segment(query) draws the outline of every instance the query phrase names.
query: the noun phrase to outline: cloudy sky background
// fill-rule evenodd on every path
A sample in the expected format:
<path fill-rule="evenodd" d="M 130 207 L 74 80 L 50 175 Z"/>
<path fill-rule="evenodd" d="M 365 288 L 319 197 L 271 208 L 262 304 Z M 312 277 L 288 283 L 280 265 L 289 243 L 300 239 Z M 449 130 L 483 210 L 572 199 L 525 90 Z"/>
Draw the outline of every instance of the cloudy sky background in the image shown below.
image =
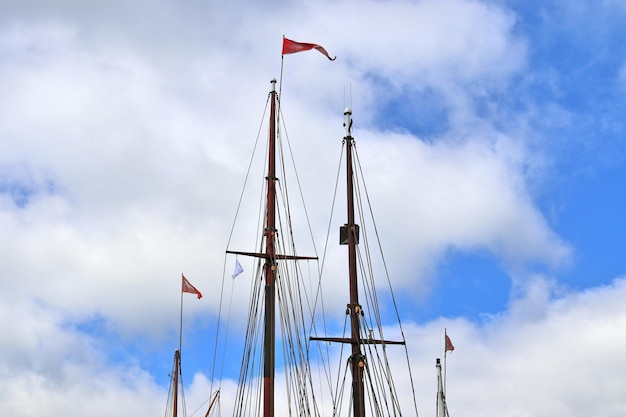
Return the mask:
<path fill-rule="evenodd" d="M 164 413 L 173 350 L 177 347 L 181 271 L 206 295 L 199 302 L 190 295 L 185 302 L 185 368 L 188 410 L 192 411 L 207 398 L 213 345 L 211 339 L 230 228 L 272 78 L 280 76 L 282 36 L 321 44 L 338 59 L 331 63 L 315 51 L 285 57 L 282 104 L 317 241 L 323 239 L 340 148 L 344 106 L 353 107 L 356 139 L 394 285 L 398 290 L 416 381 L 420 415 L 433 415 L 436 385 L 434 358 L 441 356 L 444 327 L 457 348 L 448 358 L 448 402 L 452 416 L 623 416 L 626 412 L 626 307 L 624 198 L 626 110 L 626 2 L 617 0 L 555 2 L 435 0 L 416 1 L 264 2 L 165 1 L 34 1 L 0 2 L 0 202 L 1 258 L 0 414 L 16 416 L 119 415 L 149 416 Z"/>

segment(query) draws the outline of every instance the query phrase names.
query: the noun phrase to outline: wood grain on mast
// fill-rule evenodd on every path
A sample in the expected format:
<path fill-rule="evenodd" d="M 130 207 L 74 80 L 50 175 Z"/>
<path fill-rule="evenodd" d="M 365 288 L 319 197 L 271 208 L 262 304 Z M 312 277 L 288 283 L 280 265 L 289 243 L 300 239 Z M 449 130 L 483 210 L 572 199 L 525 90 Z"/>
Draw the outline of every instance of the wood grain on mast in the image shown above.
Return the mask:
<path fill-rule="evenodd" d="M 265 286 L 264 298 L 265 302 L 264 343 L 263 399 L 263 417 L 274 417 L 275 361 L 275 283 L 276 273 L 275 246 L 276 182 L 276 160 L 275 156 L 276 140 L 276 104 L 277 98 L 275 78 L 272 83 L 270 113 L 268 154 L 267 195 L 267 211 L 266 226 L 264 230 L 266 244 L 265 249 L 266 261 L 264 266 Z"/>

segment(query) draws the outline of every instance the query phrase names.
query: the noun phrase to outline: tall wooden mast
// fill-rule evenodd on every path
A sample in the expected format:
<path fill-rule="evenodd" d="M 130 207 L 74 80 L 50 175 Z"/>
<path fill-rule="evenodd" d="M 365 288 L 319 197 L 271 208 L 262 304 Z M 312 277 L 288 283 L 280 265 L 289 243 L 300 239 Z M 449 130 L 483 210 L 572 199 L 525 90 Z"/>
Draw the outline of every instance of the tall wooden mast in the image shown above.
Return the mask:
<path fill-rule="evenodd" d="M 264 252 L 260 253 L 226 250 L 227 253 L 249 256 L 264 259 L 263 274 L 265 280 L 264 295 L 263 368 L 263 394 L 262 417 L 274 417 L 275 411 L 275 371 L 276 363 L 275 359 L 276 345 L 276 282 L 279 277 L 278 260 L 316 260 L 318 257 L 281 254 L 276 252 L 277 240 L 276 215 L 277 217 L 276 184 L 278 180 L 276 173 L 277 123 L 277 110 L 278 95 L 276 89 L 276 80 L 273 78 L 270 96 L 270 117 L 269 124 L 268 157 L 266 209 L 266 216 L 263 234 L 265 242 Z"/>
<path fill-rule="evenodd" d="M 275 253 L 275 239 L 276 229 L 275 225 L 276 203 L 276 160 L 275 156 L 276 142 L 276 104 L 277 98 L 275 78 L 272 83 L 270 110 L 268 155 L 267 194 L 267 212 L 266 225 L 264 230 L 265 236 L 265 263 L 264 267 L 265 285 L 265 291 L 264 296 L 265 306 L 264 342 L 263 399 L 264 397 L 263 417 L 274 417 L 275 340 L 275 281 L 277 267 Z"/>

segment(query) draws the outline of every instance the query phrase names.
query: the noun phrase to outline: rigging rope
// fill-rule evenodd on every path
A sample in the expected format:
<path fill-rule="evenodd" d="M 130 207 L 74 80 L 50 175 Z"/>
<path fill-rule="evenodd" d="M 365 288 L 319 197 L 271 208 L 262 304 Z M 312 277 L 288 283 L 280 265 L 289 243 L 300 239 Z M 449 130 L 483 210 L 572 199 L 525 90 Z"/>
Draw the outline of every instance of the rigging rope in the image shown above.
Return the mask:
<path fill-rule="evenodd" d="M 255 153 L 258 146 L 263 126 L 263 121 L 267 113 L 271 95 L 268 95 L 262 117 L 258 129 L 251 157 L 249 161 L 244 182 L 235 213 L 229 236 L 227 243 L 227 249 L 230 245 L 240 211 L 247 183 L 250 175 Z M 220 332 L 220 325 L 222 321 L 223 301 L 225 280 L 223 278 L 220 290 L 218 313 L 214 350 L 214 354 L 212 366 L 210 390 L 213 392 L 213 385 L 216 376 L 215 371 L 216 367 Z M 231 285 L 231 296 L 228 308 L 224 340 L 228 340 L 228 329 L 230 322 L 234 281 Z M 219 385 L 217 390 L 221 390 L 221 382 L 223 378 L 224 366 L 225 361 L 222 360 L 218 377 Z M 222 276 L 226 277 L 226 267 L 227 253 L 224 256 L 224 266 Z M 224 349 L 222 351 L 222 357 L 224 359 L 227 345 L 224 341 Z"/>
<path fill-rule="evenodd" d="M 406 339 L 399 312 L 388 269 L 385 257 L 383 252 L 377 225 L 372 210 L 372 206 L 367 188 L 363 181 L 363 188 L 369 209 L 370 216 L 378 244 L 378 248 L 383 266 L 385 276 L 387 280 L 388 288 L 392 302 L 393 307 L 395 312 L 398 325 L 403 341 L 406 342 Z M 405 342 L 404 347 L 406 360 L 411 387 L 415 416 L 419 417 L 418 409 L 415 397 L 415 387 L 413 377 L 413 373 L 411 368 L 407 344 Z M 360 175 L 363 179 L 364 177 L 361 164 L 355 146 L 355 153 L 354 151 L 356 165 L 359 170 Z"/>

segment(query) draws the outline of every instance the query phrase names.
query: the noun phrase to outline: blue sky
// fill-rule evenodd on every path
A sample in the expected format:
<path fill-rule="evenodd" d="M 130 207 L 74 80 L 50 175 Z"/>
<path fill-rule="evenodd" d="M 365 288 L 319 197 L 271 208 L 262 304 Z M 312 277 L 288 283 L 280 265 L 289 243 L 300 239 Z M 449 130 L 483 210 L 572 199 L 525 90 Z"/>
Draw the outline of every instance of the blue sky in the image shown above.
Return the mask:
<path fill-rule="evenodd" d="M 434 359 L 441 355 L 444 327 L 457 346 L 448 363 L 450 413 L 474 416 L 624 415 L 626 298 L 624 197 L 626 110 L 626 3 L 620 0 L 548 2 L 446 0 L 401 1 L 245 3 L 233 6 L 201 1 L 111 2 L 100 4 L 61 0 L 0 2 L 0 208 L 2 277 L 0 291 L 0 354 L 1 415 L 28 416 L 80 414 L 88 407 L 92 416 L 106 416 L 122 402 L 125 414 L 141 416 L 164 412 L 173 349 L 177 348 L 180 272 L 205 294 L 202 300 L 185 297 L 185 369 L 189 410 L 206 400 L 222 275 L 229 278 L 233 259 L 224 256 L 233 215 L 271 80 L 280 75 L 280 48 L 283 34 L 297 41 L 321 43 L 338 60 L 330 62 L 314 51 L 285 57 L 282 104 L 318 248 L 323 241 L 343 130 L 343 110 L 348 101 L 354 112 L 355 134 L 385 252 L 409 339 L 420 340 L 410 350 L 416 376 L 420 414 L 432 415 L 435 388 Z M 341 273 L 343 264 L 330 262 L 329 273 Z M 245 292 L 245 273 L 234 290 Z M 234 326 L 241 325 L 241 314 L 234 314 Z M 591 387 L 580 376 L 599 382 Z"/>
<path fill-rule="evenodd" d="M 532 145 L 548 157 L 547 176 L 540 184 L 533 184 L 536 202 L 552 228 L 575 249 L 571 263 L 550 273 L 563 285 L 579 290 L 609 281 L 623 272 L 624 262 L 617 253 L 624 244 L 624 222 L 620 220 L 624 202 L 620 192 L 620 183 L 624 177 L 623 112 L 624 108 L 623 55 L 624 35 L 619 29 L 624 20 L 623 13 L 612 13 L 610 8 L 576 2 L 569 5 L 551 2 L 529 5 L 524 2 L 506 2 L 517 15 L 515 33 L 529 42 L 528 70 L 517 75 L 517 84 L 491 98 L 499 104 L 496 111 L 504 111 L 498 123 L 506 128 L 517 113 L 525 113 L 530 106 L 540 109 L 530 121 L 534 136 Z M 472 253 L 452 251 L 442 267 L 443 278 L 434 299 L 441 302 L 460 291 L 466 294 L 462 307 L 448 306 L 450 314 L 477 316 L 483 313 L 496 313 L 506 307 L 511 284 L 496 259 L 479 249 Z M 563 120 L 544 117 L 555 107 L 563 114 Z M 487 297 L 468 297 L 467 290 L 481 293 Z M 493 277 L 491 284 L 486 285 L 484 276 Z M 485 298 L 493 300 L 485 304 Z"/>

